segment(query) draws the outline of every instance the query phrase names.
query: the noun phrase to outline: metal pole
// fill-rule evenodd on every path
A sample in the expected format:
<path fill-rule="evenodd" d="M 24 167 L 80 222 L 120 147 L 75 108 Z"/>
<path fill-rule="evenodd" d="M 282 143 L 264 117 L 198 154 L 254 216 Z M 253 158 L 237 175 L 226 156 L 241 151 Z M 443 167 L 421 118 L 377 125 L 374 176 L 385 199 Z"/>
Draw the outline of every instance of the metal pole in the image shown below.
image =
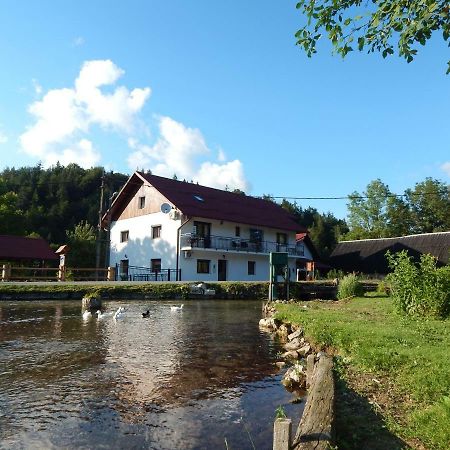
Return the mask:
<path fill-rule="evenodd" d="M 98 224 L 98 228 L 96 248 L 96 280 L 98 280 L 98 270 L 100 266 L 101 239 L 101 227 L 103 207 L 104 187 L 104 182 L 105 176 L 104 169 L 102 174 L 101 181 L 101 187 L 99 209 Z"/>

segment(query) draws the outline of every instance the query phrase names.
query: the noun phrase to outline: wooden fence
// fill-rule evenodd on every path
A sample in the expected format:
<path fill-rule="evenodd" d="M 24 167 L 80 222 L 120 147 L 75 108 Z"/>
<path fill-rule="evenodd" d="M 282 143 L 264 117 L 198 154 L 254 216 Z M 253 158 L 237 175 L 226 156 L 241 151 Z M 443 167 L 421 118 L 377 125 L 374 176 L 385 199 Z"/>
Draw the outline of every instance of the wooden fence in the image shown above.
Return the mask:
<path fill-rule="evenodd" d="M 115 281 L 115 267 L 101 268 L 67 268 L 63 269 L 59 268 L 39 267 L 24 267 L 12 266 L 8 264 L 3 264 L 1 272 L 1 281 Z"/>

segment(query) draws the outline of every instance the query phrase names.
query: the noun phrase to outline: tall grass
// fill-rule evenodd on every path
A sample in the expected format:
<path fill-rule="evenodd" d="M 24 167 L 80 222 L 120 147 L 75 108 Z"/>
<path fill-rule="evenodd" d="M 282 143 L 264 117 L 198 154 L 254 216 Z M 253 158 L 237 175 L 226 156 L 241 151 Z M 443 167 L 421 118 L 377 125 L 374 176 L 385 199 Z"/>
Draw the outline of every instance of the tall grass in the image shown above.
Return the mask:
<path fill-rule="evenodd" d="M 403 398 L 405 402 L 399 402 L 396 406 L 402 413 L 402 418 L 390 417 L 388 423 L 404 437 L 420 439 L 428 448 L 449 450 L 450 446 L 450 321 L 428 318 L 427 321 L 396 315 L 393 302 L 390 298 L 382 298 L 357 298 L 345 303 L 308 302 L 308 308 L 300 308 L 295 305 L 277 305 L 277 318 L 302 324 L 307 338 L 317 345 L 332 348 L 355 371 L 388 380 L 393 387 L 392 398 Z"/>

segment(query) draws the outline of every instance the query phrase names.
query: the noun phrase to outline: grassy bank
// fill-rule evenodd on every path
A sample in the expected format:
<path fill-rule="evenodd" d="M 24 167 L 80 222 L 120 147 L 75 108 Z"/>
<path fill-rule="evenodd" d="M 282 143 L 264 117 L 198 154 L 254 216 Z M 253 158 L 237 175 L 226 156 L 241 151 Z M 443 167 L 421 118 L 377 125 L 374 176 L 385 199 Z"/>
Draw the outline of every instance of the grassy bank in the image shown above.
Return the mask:
<path fill-rule="evenodd" d="M 277 318 L 302 324 L 310 341 L 319 347 L 325 347 L 335 352 L 338 377 L 337 408 L 337 436 L 339 448 L 403 448 L 405 441 L 414 448 L 449 449 L 450 443 L 450 321 L 406 319 L 395 314 L 390 298 L 364 297 L 345 302 L 308 302 L 303 305 L 287 304 L 277 304 Z"/>
<path fill-rule="evenodd" d="M 191 297 L 191 288 L 192 282 L 187 283 L 179 282 L 163 282 L 159 283 L 151 282 L 144 283 L 132 282 L 113 282 L 69 283 L 0 283 L 0 300 L 19 300 L 52 299 L 62 300 L 69 299 L 80 299 L 86 294 L 94 291 L 103 298 L 108 299 L 185 299 Z M 216 291 L 215 298 L 222 299 L 267 299 L 268 291 L 268 282 L 222 282 L 220 283 L 207 283 L 210 287 Z"/>

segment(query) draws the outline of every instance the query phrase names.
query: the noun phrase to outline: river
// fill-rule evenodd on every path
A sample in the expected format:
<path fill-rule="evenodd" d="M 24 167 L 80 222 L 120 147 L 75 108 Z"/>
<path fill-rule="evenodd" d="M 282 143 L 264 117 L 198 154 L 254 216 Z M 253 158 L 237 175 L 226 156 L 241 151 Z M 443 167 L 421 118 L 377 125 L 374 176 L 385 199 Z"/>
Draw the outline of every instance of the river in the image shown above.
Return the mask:
<path fill-rule="evenodd" d="M 169 307 L 174 301 L 104 301 L 103 309 L 108 315 L 99 319 L 95 316 L 83 319 L 79 301 L 0 302 L 0 448 L 9 449 L 154 449 L 158 450 L 193 449 L 271 449 L 275 411 L 280 404 L 297 425 L 304 404 L 292 403 L 294 397 L 279 383 L 282 375 L 274 364 L 282 347 L 267 334 L 260 332 L 258 328 L 262 305 L 260 301 L 219 301 L 215 300 L 185 301 L 182 311 L 172 311 Z M 123 319 L 114 320 L 112 314 L 120 305 L 126 308 Z M 149 309 L 150 318 L 142 318 L 142 312 Z"/>

